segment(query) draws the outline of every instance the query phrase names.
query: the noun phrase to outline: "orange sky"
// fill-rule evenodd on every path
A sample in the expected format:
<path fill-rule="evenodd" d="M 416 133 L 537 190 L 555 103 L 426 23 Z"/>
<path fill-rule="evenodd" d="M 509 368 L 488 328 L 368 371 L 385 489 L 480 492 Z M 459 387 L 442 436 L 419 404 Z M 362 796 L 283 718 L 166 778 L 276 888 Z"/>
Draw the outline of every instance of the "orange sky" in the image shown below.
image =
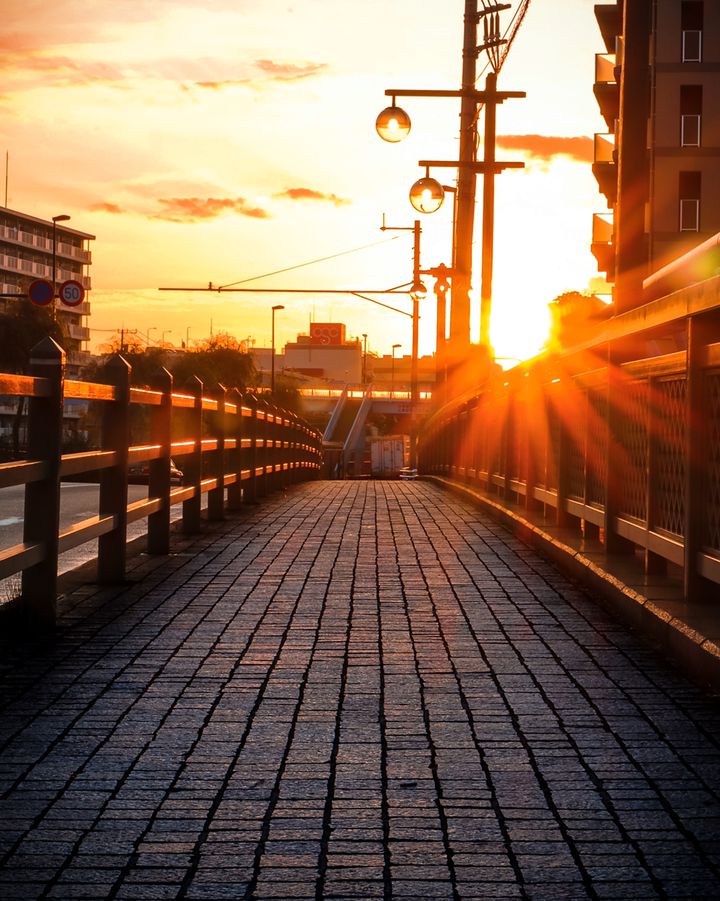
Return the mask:
<path fill-rule="evenodd" d="M 356 299 L 337 296 L 160 294 L 158 286 L 226 284 L 380 241 L 377 246 L 255 283 L 266 287 L 383 289 L 410 280 L 412 262 L 409 236 L 378 231 L 384 211 L 390 225 L 410 226 L 416 215 L 407 201 L 408 186 L 421 175 L 417 159 L 457 157 L 458 101 L 413 99 L 403 103 L 413 118 L 412 134 L 402 145 L 387 145 L 374 134 L 374 119 L 386 102 L 385 88 L 457 88 L 460 81 L 463 1 L 366 0 L 360 5 L 311 0 L 280 5 L 254 0 L 83 0 L 3 0 L 0 148 L 11 154 L 8 206 L 46 219 L 61 212 L 72 216 L 72 226 L 95 234 L 91 326 L 95 345 L 120 325 L 178 342 L 207 336 L 211 326 L 268 345 L 272 303 L 286 304 L 277 318 L 278 344 L 306 328 L 310 317 L 345 321 L 352 336 L 368 332 L 370 349 L 385 353 L 398 341 L 410 352 L 409 320 Z M 505 173 L 497 183 L 495 291 L 493 337 L 498 355 L 523 356 L 534 352 L 544 339 L 547 302 L 566 289 L 586 290 L 597 273 L 589 248 L 592 212 L 605 209 L 590 170 L 591 133 L 605 130 L 592 94 L 594 54 L 602 49 L 591 0 L 534 0 L 500 78 L 500 88 L 528 91 L 527 100 L 511 100 L 499 109 L 500 157 L 526 160 L 526 170 Z M 423 218 L 422 266 L 450 263 L 450 202 L 438 214 Z M 430 301 L 422 305 L 421 352 L 432 352 L 435 318 Z M 573 37 L 556 52 L 560 35 Z M 479 244 L 474 284 L 479 287 Z"/>

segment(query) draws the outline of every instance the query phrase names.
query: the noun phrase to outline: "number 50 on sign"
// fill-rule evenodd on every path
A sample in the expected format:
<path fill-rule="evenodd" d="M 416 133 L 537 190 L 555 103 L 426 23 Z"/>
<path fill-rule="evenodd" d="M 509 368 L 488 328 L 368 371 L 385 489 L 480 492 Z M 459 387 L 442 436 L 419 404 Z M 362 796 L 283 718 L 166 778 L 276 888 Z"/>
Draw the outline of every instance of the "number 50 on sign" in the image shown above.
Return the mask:
<path fill-rule="evenodd" d="M 66 305 L 72 307 L 80 305 L 83 301 L 85 297 L 85 290 L 82 284 L 75 280 L 67 280 L 61 284 L 58 292 L 61 302 Z"/>

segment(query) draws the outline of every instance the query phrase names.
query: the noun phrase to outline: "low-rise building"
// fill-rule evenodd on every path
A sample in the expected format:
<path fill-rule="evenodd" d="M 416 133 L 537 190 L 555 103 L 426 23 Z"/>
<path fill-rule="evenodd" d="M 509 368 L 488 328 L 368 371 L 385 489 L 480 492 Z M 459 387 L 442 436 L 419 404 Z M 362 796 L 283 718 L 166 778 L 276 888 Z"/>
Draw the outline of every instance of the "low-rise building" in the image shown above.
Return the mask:
<path fill-rule="evenodd" d="M 87 292 L 91 286 L 89 271 L 91 260 L 90 242 L 95 236 L 69 227 L 63 223 L 55 223 L 6 208 L 0 208 L 0 295 L 0 309 L 7 309 L 13 304 L 30 302 L 27 292 L 33 280 L 42 279 L 59 284 L 68 280 L 79 281 Z M 66 348 L 69 373 L 77 371 L 82 362 L 82 355 L 90 336 L 87 319 L 90 314 L 90 302 L 87 297 L 80 306 L 68 306 L 57 300 L 58 314 L 64 322 L 67 334 Z M 53 244 L 55 248 L 55 272 L 53 272 Z"/>

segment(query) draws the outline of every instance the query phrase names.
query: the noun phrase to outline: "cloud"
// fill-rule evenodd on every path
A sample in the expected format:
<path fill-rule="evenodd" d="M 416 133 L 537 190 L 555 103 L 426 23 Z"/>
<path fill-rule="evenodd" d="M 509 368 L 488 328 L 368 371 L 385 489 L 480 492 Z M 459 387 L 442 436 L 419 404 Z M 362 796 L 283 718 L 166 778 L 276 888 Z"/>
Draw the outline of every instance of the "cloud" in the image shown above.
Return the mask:
<path fill-rule="evenodd" d="M 527 153 L 530 157 L 547 161 L 557 156 L 567 156 L 577 161 L 585 163 L 593 161 L 593 139 L 585 136 L 566 137 L 531 134 L 529 135 L 512 135 L 498 136 L 497 145 L 507 150 L 519 150 Z"/>
<path fill-rule="evenodd" d="M 310 62 L 300 63 L 283 63 L 265 59 L 260 59 L 253 62 L 254 74 L 239 78 L 225 79 L 200 80 L 194 82 L 195 87 L 203 89 L 217 91 L 229 88 L 247 86 L 256 87 L 261 83 L 258 79 L 257 72 L 259 71 L 263 77 L 261 81 L 289 82 L 314 77 L 328 68 L 327 64 Z"/>
<path fill-rule="evenodd" d="M 120 214 L 125 211 L 117 204 L 109 202 L 98 202 L 89 207 L 90 211 L 97 212 L 104 212 L 112 214 Z"/>
<path fill-rule="evenodd" d="M 300 187 L 289 188 L 284 191 L 273 195 L 277 198 L 285 198 L 293 200 L 308 200 L 329 202 L 337 206 L 347 205 L 352 202 L 348 199 L 344 198 L 332 193 L 324 193 L 313 189 Z"/>
<path fill-rule="evenodd" d="M 274 80 L 283 81 L 291 81 L 311 77 L 317 75 L 324 70 L 328 68 L 327 64 L 308 62 L 299 64 L 291 63 L 281 63 L 265 59 L 255 60 L 255 65 L 257 69 L 269 76 Z"/>
<path fill-rule="evenodd" d="M 268 211 L 261 208 L 252 206 L 243 198 L 220 198 L 176 197 L 174 198 L 159 198 L 158 202 L 163 209 L 152 217 L 177 223 L 202 221 L 216 218 L 228 212 L 232 212 L 252 218 L 270 218 Z"/>

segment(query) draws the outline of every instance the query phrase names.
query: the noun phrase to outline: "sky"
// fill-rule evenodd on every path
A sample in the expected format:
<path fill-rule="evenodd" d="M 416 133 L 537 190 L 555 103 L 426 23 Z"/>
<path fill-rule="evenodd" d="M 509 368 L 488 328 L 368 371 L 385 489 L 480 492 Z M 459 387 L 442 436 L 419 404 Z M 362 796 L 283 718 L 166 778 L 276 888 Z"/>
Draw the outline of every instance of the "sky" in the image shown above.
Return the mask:
<path fill-rule="evenodd" d="M 366 0 L 360 5 L 327 0 L 80 0 L 3 0 L 3 28 L 0 37 L 0 151 L 9 153 L 8 207 L 47 219 L 62 213 L 72 216 L 70 226 L 94 234 L 90 327 L 95 348 L 121 327 L 178 344 L 223 331 L 268 347 L 272 304 L 284 304 L 275 321 L 278 346 L 307 330 L 309 321 L 344 321 L 351 336 L 368 335 L 369 350 L 387 354 L 395 342 L 410 352 L 410 318 L 346 295 L 159 292 L 158 288 L 233 284 L 283 269 L 288 271 L 242 285 L 268 288 L 382 290 L 410 281 L 412 272 L 411 233 L 379 230 L 382 223 L 407 229 L 418 216 L 408 202 L 408 187 L 423 174 L 418 159 L 457 159 L 459 100 L 403 98 L 414 126 L 402 145 L 381 142 L 373 127 L 378 112 L 389 103 L 385 89 L 459 88 L 464 0 Z M 492 340 L 498 355 L 524 358 L 540 348 L 547 333 L 547 304 L 562 291 L 598 289 L 599 278 L 590 249 L 592 213 L 607 210 L 591 172 L 592 133 L 606 131 L 592 93 L 595 54 L 603 49 L 593 13 L 594 0 L 533 0 L 499 77 L 499 89 L 527 91 L 527 98 L 508 101 L 498 109 L 499 158 L 525 161 L 525 170 L 509 170 L 497 179 Z M 422 218 L 422 267 L 450 263 L 452 205 L 448 200 L 438 213 Z M 473 339 L 479 333 L 481 190 L 477 191 Z M 436 319 L 431 299 L 421 307 L 420 351 L 433 352 Z M 452 184 L 453 169 L 431 173 Z M 410 310 L 410 301 L 391 297 L 391 303 Z"/>

